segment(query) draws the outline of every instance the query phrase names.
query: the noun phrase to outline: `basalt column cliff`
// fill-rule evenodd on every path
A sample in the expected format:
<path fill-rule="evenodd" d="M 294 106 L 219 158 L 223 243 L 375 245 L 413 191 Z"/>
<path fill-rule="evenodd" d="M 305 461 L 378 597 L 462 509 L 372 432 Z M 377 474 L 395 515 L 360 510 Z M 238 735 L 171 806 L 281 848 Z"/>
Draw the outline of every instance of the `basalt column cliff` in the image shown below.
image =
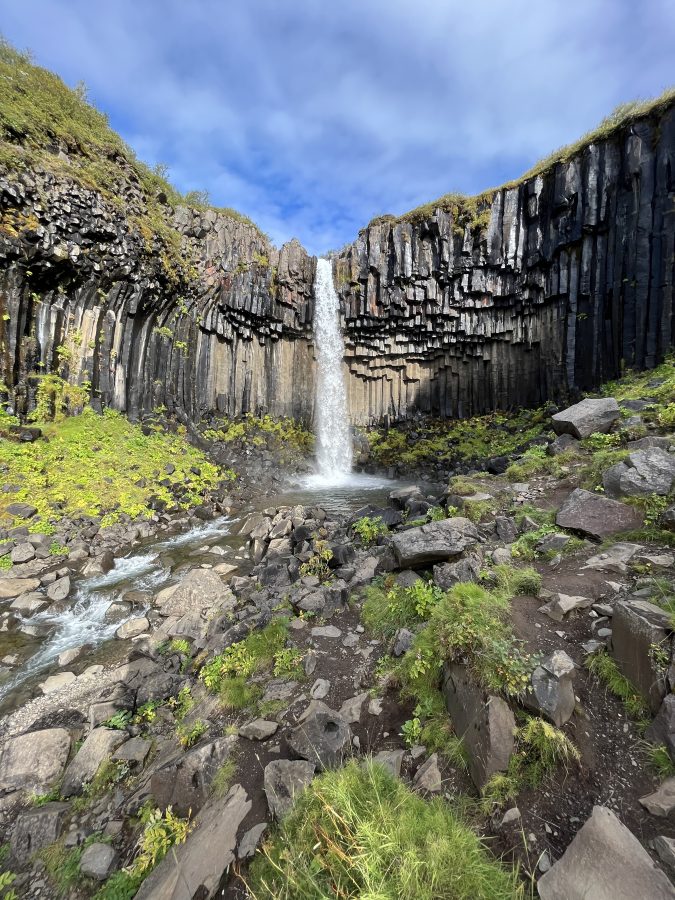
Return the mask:
<path fill-rule="evenodd" d="M 405 418 L 419 411 L 448 418 L 560 399 L 619 374 L 623 367 L 652 367 L 673 344 L 672 302 L 675 237 L 675 111 L 672 102 L 625 123 L 529 178 L 473 199 L 447 197 L 400 218 L 376 219 L 334 258 L 334 276 L 341 303 L 351 421 L 358 424 Z M 52 371 L 86 388 L 94 402 L 139 417 L 160 406 L 193 420 L 215 411 L 228 415 L 261 411 L 311 420 L 314 408 L 315 356 L 312 340 L 313 283 L 317 264 L 296 241 L 275 250 L 253 225 L 230 212 L 184 206 L 141 183 L 122 158 L 113 160 L 118 179 L 106 191 L 72 150 L 55 144 L 38 165 L 17 140 L 0 158 L 0 344 L 4 399 L 21 414 L 31 411 L 39 376 Z"/>
<path fill-rule="evenodd" d="M 337 258 L 335 272 L 344 307 L 352 419 L 362 423 L 389 417 L 404 418 L 416 410 L 451 417 L 539 403 L 592 387 L 619 374 L 622 367 L 652 367 L 673 341 L 672 303 L 675 244 L 675 112 L 672 105 L 661 114 L 644 118 L 585 148 L 541 174 L 473 200 L 447 198 L 439 207 L 432 204 L 397 220 L 387 216 L 374 221 Z"/>

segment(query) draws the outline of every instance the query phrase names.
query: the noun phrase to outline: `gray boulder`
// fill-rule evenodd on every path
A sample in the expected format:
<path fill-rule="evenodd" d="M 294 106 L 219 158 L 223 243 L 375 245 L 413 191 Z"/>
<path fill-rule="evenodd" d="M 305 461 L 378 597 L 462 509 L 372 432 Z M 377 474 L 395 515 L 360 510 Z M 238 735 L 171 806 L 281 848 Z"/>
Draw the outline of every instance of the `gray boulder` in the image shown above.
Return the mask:
<path fill-rule="evenodd" d="M 392 537 L 392 544 L 399 568 L 418 568 L 458 556 L 479 541 L 479 536 L 475 526 L 471 521 L 461 516 L 449 519 L 433 522 L 398 533 Z"/>
<path fill-rule="evenodd" d="M 36 555 L 36 551 L 32 544 L 25 542 L 17 545 L 11 550 L 10 557 L 13 564 L 20 564 L 28 562 L 34 559 Z"/>
<path fill-rule="evenodd" d="M 287 760 L 274 760 L 265 767 L 264 774 L 264 789 L 270 812 L 278 820 L 289 812 L 295 799 L 311 782 L 314 777 L 315 767 L 311 762 L 301 760 L 297 761 Z"/>
<path fill-rule="evenodd" d="M 99 577 L 106 574 L 114 568 L 115 560 L 113 553 L 109 550 L 104 550 L 100 555 L 88 561 L 82 571 L 82 575 L 86 578 L 91 578 Z"/>
<path fill-rule="evenodd" d="M 448 590 L 456 584 L 474 581 L 478 579 L 481 569 L 481 557 L 477 554 L 468 554 L 463 558 L 454 562 L 441 563 L 433 566 L 433 582 L 443 590 Z"/>
<path fill-rule="evenodd" d="M 61 790 L 61 795 L 66 798 L 81 794 L 86 784 L 93 779 L 102 763 L 111 757 L 112 753 L 122 744 L 126 741 L 128 736 L 126 732 L 107 728 L 95 728 L 88 736 L 66 770 Z"/>
<path fill-rule="evenodd" d="M 321 770 L 334 768 L 340 765 L 351 744 L 351 731 L 349 725 L 341 716 L 319 700 L 313 700 L 300 718 L 298 724 L 287 737 L 287 744 L 295 755 L 312 763 Z"/>
<path fill-rule="evenodd" d="M 275 734 L 278 729 L 278 723 L 258 718 L 244 725 L 239 728 L 239 734 L 243 737 L 252 740 L 260 741 L 265 740 Z"/>
<path fill-rule="evenodd" d="M 21 789 L 31 790 L 37 793 L 46 793 L 61 777 L 69 755 L 71 743 L 70 733 L 65 728 L 52 728 L 25 734 L 9 739 L 4 745 L 0 754 L 0 790 L 9 792 Z"/>
<path fill-rule="evenodd" d="M 69 804 L 61 802 L 50 802 L 41 807 L 31 809 L 20 814 L 16 820 L 11 836 L 10 847 L 13 858 L 21 865 L 28 863 L 32 857 L 41 850 L 55 842 L 60 836 L 69 808 Z"/>
<path fill-rule="evenodd" d="M 80 870 L 83 875 L 94 879 L 98 881 L 105 881 L 113 871 L 115 864 L 117 855 L 113 847 L 105 843 L 97 842 L 86 847 L 80 859 Z"/>
<path fill-rule="evenodd" d="M 603 487 L 607 496 L 617 498 L 625 496 L 642 497 L 654 494 L 665 496 L 670 493 L 675 479 L 675 457 L 661 448 L 650 448 L 631 452 L 626 460 L 611 467 L 603 473 Z"/>
<path fill-rule="evenodd" d="M 675 809 L 675 777 L 669 777 L 651 794 L 641 798 L 639 801 L 652 815 L 663 818 L 669 817 Z"/>
<path fill-rule="evenodd" d="M 645 731 L 645 739 L 651 743 L 657 745 L 664 745 L 669 751 L 671 758 L 675 760 L 675 694 L 669 692 L 665 697 L 655 718 Z"/>
<path fill-rule="evenodd" d="M 441 774 L 438 765 L 438 758 L 435 752 L 420 766 L 413 779 L 413 788 L 424 793 L 440 793 L 442 786 Z"/>
<path fill-rule="evenodd" d="M 619 820 L 612 811 L 604 807 L 596 806 L 563 855 L 539 880 L 537 887 L 541 900 L 632 900 L 643 898 L 651 900 L 674 900 L 675 890 L 664 873 L 657 868 L 638 840 Z"/>
<path fill-rule="evenodd" d="M 153 773 L 150 782 L 150 791 L 158 806 L 164 810 L 170 805 L 178 816 L 186 816 L 191 810 L 193 815 L 205 804 L 210 794 L 211 785 L 218 770 L 229 757 L 237 741 L 236 736 L 226 736 L 202 745 L 171 761 Z"/>
<path fill-rule="evenodd" d="M 176 589 L 161 606 L 160 610 L 163 616 L 182 616 L 188 612 L 227 606 L 234 608 L 235 603 L 233 594 L 216 573 L 210 569 L 193 569 L 185 575 Z"/>
<path fill-rule="evenodd" d="M 234 862 L 238 829 L 251 808 L 252 804 L 242 786 L 236 784 L 223 799 L 213 801 L 200 812 L 186 841 L 169 852 L 143 883 L 134 900 L 190 900 L 197 897 L 201 900 L 208 900 L 216 895 L 225 874 Z"/>
<path fill-rule="evenodd" d="M 395 777 L 399 777 L 405 753 L 404 749 L 382 750 L 373 756 L 373 762 L 380 764 L 386 769 Z"/>
<path fill-rule="evenodd" d="M 654 647 L 663 648 L 670 659 L 670 642 L 669 638 L 670 620 L 669 614 L 656 605 L 644 600 L 634 599 L 619 602 L 615 605 L 612 626 L 613 655 L 620 671 L 647 701 L 653 714 L 658 712 L 666 691 L 665 672 L 654 657 Z"/>
<path fill-rule="evenodd" d="M 399 628 L 395 634 L 391 652 L 393 656 L 397 658 L 402 656 L 409 650 L 413 643 L 414 639 L 414 635 L 409 629 L 403 628 Z"/>
<path fill-rule="evenodd" d="M 239 860 L 245 860 L 253 857 L 265 831 L 268 829 L 268 823 L 264 822 L 256 825 L 251 828 L 244 834 L 239 843 L 237 850 L 237 856 Z"/>
<path fill-rule="evenodd" d="M 71 582 L 69 576 L 63 576 L 47 587 L 46 593 L 50 600 L 57 602 L 65 600 L 69 595 L 71 587 Z"/>
<path fill-rule="evenodd" d="M 455 732 L 462 740 L 469 757 L 469 772 L 476 787 L 481 790 L 495 773 L 506 770 L 514 750 L 515 718 L 507 703 L 497 696 L 487 696 L 480 686 L 472 679 L 464 666 L 453 662 L 445 665 L 442 688 L 447 707 Z"/>
<path fill-rule="evenodd" d="M 579 440 L 569 434 L 564 433 L 557 436 L 547 447 L 547 454 L 551 456 L 556 456 L 563 453 L 576 450 L 579 446 Z"/>
<path fill-rule="evenodd" d="M 36 578 L 25 578 L 10 577 L 6 578 L 0 578 L 0 600 L 16 598 L 26 593 L 36 591 L 41 585 L 40 580 Z"/>
<path fill-rule="evenodd" d="M 567 653 L 561 650 L 557 650 L 544 658 L 532 674 L 530 688 L 524 698 L 524 705 L 548 718 L 553 724 L 559 727 L 570 719 L 575 709 L 575 697 L 572 681 L 575 670 L 574 663 Z"/>
<path fill-rule="evenodd" d="M 577 488 L 565 500 L 556 517 L 556 525 L 581 532 L 597 540 L 601 540 L 610 535 L 640 528 L 643 523 L 643 515 L 635 508 L 608 498 Z"/>
<path fill-rule="evenodd" d="M 569 434 L 578 439 L 584 439 L 595 433 L 607 433 L 615 422 L 620 418 L 620 411 L 616 400 L 611 398 L 592 399 L 588 398 L 552 416 L 552 425 L 555 432 L 559 435 L 564 433 Z"/>
<path fill-rule="evenodd" d="M 550 601 L 539 608 L 539 612 L 546 614 L 547 616 L 557 622 L 562 623 L 567 615 L 576 610 L 591 607 L 593 600 L 580 596 L 567 595 L 562 593 L 556 593 Z"/>

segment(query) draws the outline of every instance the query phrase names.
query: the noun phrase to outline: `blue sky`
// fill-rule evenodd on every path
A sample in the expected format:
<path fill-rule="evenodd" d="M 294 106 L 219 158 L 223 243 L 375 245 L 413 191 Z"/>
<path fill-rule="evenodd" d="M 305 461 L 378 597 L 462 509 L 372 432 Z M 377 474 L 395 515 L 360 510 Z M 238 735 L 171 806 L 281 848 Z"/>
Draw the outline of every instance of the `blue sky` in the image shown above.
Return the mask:
<path fill-rule="evenodd" d="M 413 0 L 114 0 L 105 4 L 83 0 L 4 0 L 0 27 L 5 37 L 72 85 L 84 79 L 95 104 L 108 113 L 111 123 L 147 163 L 166 162 L 173 182 L 182 190 L 207 188 L 214 203 L 235 207 L 253 218 L 277 244 L 296 236 L 315 254 L 344 245 L 376 214 L 399 213 L 450 191 L 476 192 L 519 175 L 538 159 L 591 129 L 621 101 L 654 96 L 675 82 L 675 0 Z"/>

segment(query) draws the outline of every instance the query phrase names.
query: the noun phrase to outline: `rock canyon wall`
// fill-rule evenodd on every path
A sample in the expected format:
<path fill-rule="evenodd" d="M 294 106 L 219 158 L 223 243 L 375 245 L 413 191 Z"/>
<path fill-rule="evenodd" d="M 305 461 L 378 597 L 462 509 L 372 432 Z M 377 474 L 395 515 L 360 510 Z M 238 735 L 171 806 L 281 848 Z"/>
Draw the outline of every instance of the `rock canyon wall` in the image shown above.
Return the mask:
<path fill-rule="evenodd" d="M 405 418 L 418 412 L 453 417 L 561 399 L 619 374 L 623 367 L 652 367 L 673 344 L 672 294 L 675 251 L 675 109 L 672 104 L 619 129 L 538 175 L 471 200 L 446 198 L 403 217 L 376 219 L 334 258 L 334 274 L 341 305 L 351 419 L 358 424 Z M 149 220 L 143 194 L 129 178 L 124 196 L 111 197 L 68 174 L 68 165 L 0 169 L 0 356 L 5 399 L 21 414 L 32 409 L 39 376 L 53 371 L 86 388 L 95 404 L 117 408 L 136 418 L 160 406 L 194 420 L 216 411 L 226 415 L 261 411 L 311 420 L 314 406 L 313 285 L 316 263 L 296 241 L 275 249 L 253 225 L 225 211 L 172 206 L 160 196 L 161 221 Z"/>

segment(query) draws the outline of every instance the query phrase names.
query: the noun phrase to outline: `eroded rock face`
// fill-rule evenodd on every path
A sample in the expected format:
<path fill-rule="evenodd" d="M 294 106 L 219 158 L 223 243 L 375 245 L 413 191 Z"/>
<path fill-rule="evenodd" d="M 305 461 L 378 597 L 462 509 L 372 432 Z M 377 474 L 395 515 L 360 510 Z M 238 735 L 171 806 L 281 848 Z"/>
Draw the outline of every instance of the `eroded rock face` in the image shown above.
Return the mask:
<path fill-rule="evenodd" d="M 405 418 L 418 411 L 449 418 L 560 399 L 618 375 L 622 360 L 629 367 L 651 367 L 671 344 L 672 281 L 668 269 L 673 243 L 670 174 L 675 133 L 673 106 L 630 124 L 537 176 L 495 192 L 472 212 L 452 204 L 425 209 L 400 221 L 384 216 L 370 223 L 336 258 L 334 266 L 345 336 L 351 418 L 357 424 Z M 90 382 L 93 401 L 138 416 L 160 405 L 193 421 L 209 411 L 229 415 L 258 410 L 310 420 L 313 416 L 315 365 L 311 334 L 314 262 L 295 240 L 275 250 L 253 225 L 219 211 L 165 207 L 165 228 L 172 232 L 183 265 L 165 265 L 166 248 L 157 234 L 143 235 L 135 222 L 145 205 L 140 192 L 130 192 L 122 209 L 61 173 L 0 171 L 0 213 L 7 226 L 0 229 L 0 287 L 10 322 L 23 324 L 5 328 L 6 349 L 0 368 L 14 407 L 24 413 L 34 406 L 37 380 L 31 372 L 63 370 L 71 382 Z M 71 351 L 66 366 L 60 366 L 56 347 Z"/>
<path fill-rule="evenodd" d="M 443 691 L 447 707 L 455 732 L 462 740 L 469 757 L 469 772 L 474 783 L 480 791 L 494 773 L 507 770 L 514 748 L 515 718 L 507 703 L 497 696 L 488 696 L 472 679 L 464 666 L 452 663 L 444 666 Z"/>

